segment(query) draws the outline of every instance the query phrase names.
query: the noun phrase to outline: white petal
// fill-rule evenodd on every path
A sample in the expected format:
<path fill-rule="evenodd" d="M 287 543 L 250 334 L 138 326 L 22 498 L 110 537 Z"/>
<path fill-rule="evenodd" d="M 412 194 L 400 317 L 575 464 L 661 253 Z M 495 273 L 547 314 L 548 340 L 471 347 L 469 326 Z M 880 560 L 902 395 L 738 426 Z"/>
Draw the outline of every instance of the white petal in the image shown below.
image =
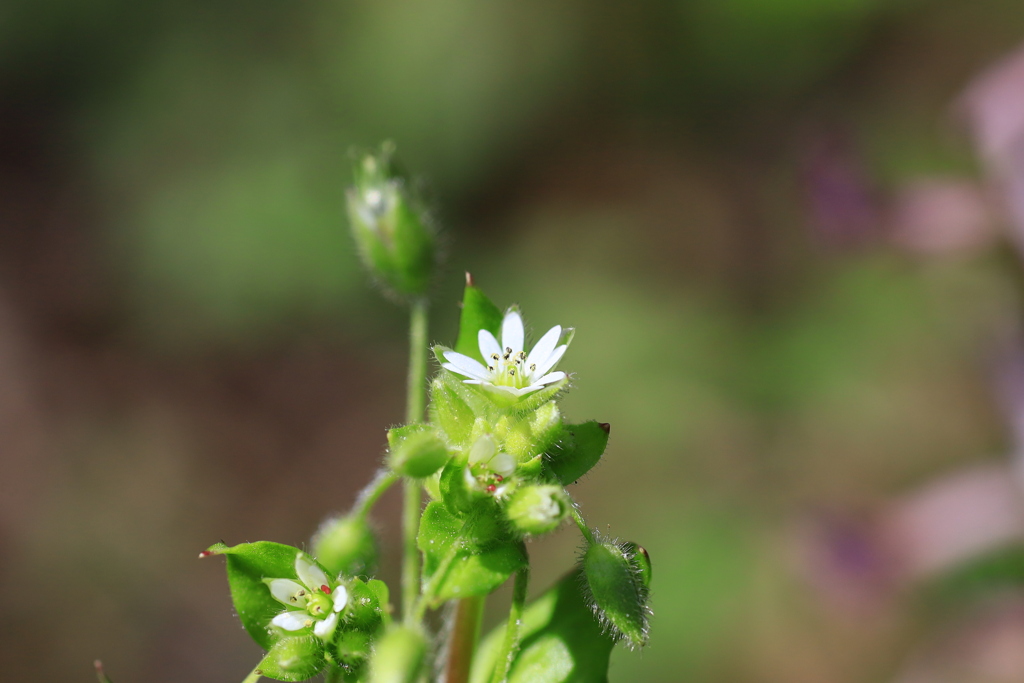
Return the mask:
<path fill-rule="evenodd" d="M 467 379 L 462 381 L 465 384 L 470 384 L 479 385 L 485 383 L 485 381 L 484 380 L 476 379 Z"/>
<path fill-rule="evenodd" d="M 520 391 L 513 387 L 504 385 L 497 385 L 487 382 L 483 382 L 486 386 L 488 388 L 505 392 L 510 393 L 516 395 L 520 395 Z"/>
<path fill-rule="evenodd" d="M 478 342 L 480 351 L 486 365 L 492 365 L 492 355 L 496 353 L 499 357 L 503 354 L 503 350 L 499 345 L 493 334 L 489 330 L 481 329 L 478 333 Z"/>
<path fill-rule="evenodd" d="M 274 625 L 289 631 L 296 631 L 306 627 L 313 621 L 309 614 L 304 611 L 285 611 L 273 618 L 271 622 Z"/>
<path fill-rule="evenodd" d="M 345 586 L 339 585 L 334 590 L 332 594 L 334 600 L 333 607 L 333 611 L 336 613 L 344 609 L 348 601 L 348 593 Z"/>
<path fill-rule="evenodd" d="M 323 640 L 328 640 L 333 633 L 338 622 L 338 613 L 333 612 L 325 619 L 314 623 L 314 634 Z"/>
<path fill-rule="evenodd" d="M 327 575 L 314 563 L 306 557 L 304 553 L 299 553 L 296 558 L 296 572 L 300 581 L 306 585 L 310 590 L 319 590 L 320 586 L 329 584 Z"/>
<path fill-rule="evenodd" d="M 517 464 L 514 457 L 509 454 L 502 452 L 494 456 L 489 463 L 490 469 L 497 474 L 507 477 L 515 471 Z"/>
<path fill-rule="evenodd" d="M 470 464 L 475 464 L 488 461 L 495 455 L 497 448 L 495 441 L 490 435 L 484 435 L 477 440 L 471 448 L 468 459 Z"/>
<path fill-rule="evenodd" d="M 534 386 L 541 385 L 547 385 L 562 380 L 567 375 L 561 371 L 557 371 L 548 374 L 540 378 L 534 382 Z"/>
<path fill-rule="evenodd" d="M 502 323 L 501 332 L 501 341 L 503 350 L 511 348 L 513 355 L 523 350 L 524 340 L 524 328 L 521 316 L 516 310 L 510 310 L 505 316 Z"/>
<path fill-rule="evenodd" d="M 276 600 L 289 607 L 304 607 L 308 599 L 306 595 L 299 596 L 298 593 L 307 593 L 308 591 L 304 586 L 290 579 L 273 579 L 268 582 L 268 586 L 272 595 Z"/>
<path fill-rule="evenodd" d="M 539 377 L 543 376 L 557 364 L 564 354 L 567 349 L 567 345 L 562 345 L 555 349 L 546 360 L 543 364 L 538 364 L 536 369 L 532 374 L 533 377 Z"/>
<path fill-rule="evenodd" d="M 552 328 L 535 344 L 526 361 L 526 367 L 527 371 L 533 373 L 528 369 L 533 365 L 537 365 L 538 369 L 548 360 L 554 350 L 561 335 L 561 327 L 557 325 Z"/>
<path fill-rule="evenodd" d="M 443 354 L 448 363 L 442 364 L 445 368 L 473 378 L 482 379 L 487 379 L 489 374 L 484 366 L 474 359 L 459 353 L 452 351 L 448 351 Z"/>

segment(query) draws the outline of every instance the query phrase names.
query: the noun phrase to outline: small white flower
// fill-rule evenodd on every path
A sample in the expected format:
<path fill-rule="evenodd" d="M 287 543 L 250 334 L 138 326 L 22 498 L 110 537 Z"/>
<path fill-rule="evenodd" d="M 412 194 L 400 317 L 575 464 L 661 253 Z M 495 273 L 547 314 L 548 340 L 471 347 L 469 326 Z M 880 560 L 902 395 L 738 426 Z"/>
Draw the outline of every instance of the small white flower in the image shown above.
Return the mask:
<path fill-rule="evenodd" d="M 468 378 L 464 382 L 506 392 L 518 397 L 535 391 L 566 378 L 566 373 L 559 371 L 552 371 L 567 349 L 568 344 L 557 345 L 562 336 L 562 327 L 556 325 L 543 335 L 528 355 L 524 348 L 524 328 L 522 318 L 516 310 L 510 310 L 505 314 L 501 327 L 501 345 L 490 331 L 482 329 L 478 332 L 478 342 L 481 355 L 486 362 L 486 366 L 471 357 L 444 348 L 441 352 L 446 362 L 442 364 L 444 368 Z"/>
<path fill-rule="evenodd" d="M 320 567 L 301 552 L 296 556 L 295 568 L 298 581 L 284 578 L 264 579 L 273 598 L 288 608 L 272 619 L 271 624 L 287 631 L 297 631 L 313 626 L 313 633 L 325 641 L 329 640 L 337 625 L 340 611 L 344 609 L 348 601 L 348 593 L 345 587 L 339 584 L 331 588 L 332 582 Z"/>

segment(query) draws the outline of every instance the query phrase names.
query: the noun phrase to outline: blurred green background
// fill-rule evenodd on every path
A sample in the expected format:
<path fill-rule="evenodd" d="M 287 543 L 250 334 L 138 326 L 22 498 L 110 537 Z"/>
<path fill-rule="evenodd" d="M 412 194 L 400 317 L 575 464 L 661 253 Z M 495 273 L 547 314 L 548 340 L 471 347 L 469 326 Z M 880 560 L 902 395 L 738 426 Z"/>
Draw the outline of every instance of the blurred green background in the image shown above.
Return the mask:
<path fill-rule="evenodd" d="M 578 328 L 563 368 L 577 375 L 564 412 L 613 424 L 605 462 L 573 490 L 593 524 L 648 548 L 654 564 L 652 642 L 642 653 L 615 651 L 612 682 L 896 681 L 938 629 L 911 587 L 848 603 L 832 600 L 802 563 L 800 521 L 836 511 L 864 511 L 971 463 L 998 462 L 1010 443 L 983 364 L 987 342 L 1006 320 L 1016 292 L 997 248 L 924 252 L 900 245 L 876 209 L 920 177 L 980 182 L 976 153 L 952 109 L 967 82 L 1024 38 L 1024 4 L 1010 0 L 490 0 L 288 2 L 264 0 L 161 3 L 8 0 L 0 9 L 0 679 L 90 681 L 92 660 L 101 657 L 116 682 L 240 681 L 259 653 L 233 618 L 222 567 L 195 561 L 196 553 L 216 540 L 305 543 L 324 514 L 345 509 L 378 465 L 386 428 L 403 416 L 405 316 L 375 293 L 357 264 L 342 212 L 351 152 L 394 139 L 403 162 L 422 180 L 446 235 L 447 269 L 438 289 L 430 336 L 451 343 L 464 270 L 500 305 L 520 303 L 534 333 L 560 323 Z M 579 541 L 569 528 L 532 546 L 537 592 L 569 568 Z M 831 163 L 849 171 L 852 218 L 815 193 Z M 387 497 L 377 515 L 396 577 L 398 497 Z"/>

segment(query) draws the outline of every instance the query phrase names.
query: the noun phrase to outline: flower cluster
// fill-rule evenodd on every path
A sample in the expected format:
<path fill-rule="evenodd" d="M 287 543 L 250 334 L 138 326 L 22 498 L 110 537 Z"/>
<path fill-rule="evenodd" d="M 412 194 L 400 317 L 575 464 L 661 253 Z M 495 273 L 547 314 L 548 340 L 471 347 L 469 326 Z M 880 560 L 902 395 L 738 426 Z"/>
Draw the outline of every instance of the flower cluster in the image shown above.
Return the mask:
<path fill-rule="evenodd" d="M 245 630 L 267 652 L 244 683 L 264 677 L 295 682 L 323 674 L 327 682 L 421 682 L 445 666 L 434 658 L 476 655 L 473 661 L 454 662 L 443 679 L 451 683 L 473 681 L 580 680 L 604 680 L 615 641 L 639 647 L 647 638 L 649 559 L 640 546 L 604 538 L 587 525 L 567 489 L 599 463 L 609 440 L 610 425 L 593 421 L 574 423 L 564 420 L 558 401 L 569 386 L 570 375 L 558 368 L 572 341 L 573 329 L 555 325 L 530 346 L 519 309 L 499 310 L 467 277 L 457 338 L 452 347 L 434 346 L 440 368 L 429 384 L 428 420 L 421 421 L 427 364 L 426 299 L 438 260 L 434 233 L 408 183 L 395 172 L 389 147 L 360 161 L 347 199 L 353 234 L 366 267 L 392 298 L 411 306 L 410 423 L 388 430 L 384 466 L 347 514 L 327 519 L 311 541 L 308 553 L 296 547 L 264 541 L 233 546 L 217 543 L 200 556 L 223 555 L 235 610 Z M 458 614 L 478 614 L 479 601 L 514 576 L 513 596 L 508 623 L 496 629 L 478 649 L 473 641 L 434 652 L 426 612 L 452 600 L 471 600 Z M 389 587 L 375 577 L 379 548 L 368 515 L 381 494 L 400 480 L 405 483 L 401 626 L 393 621 Z M 585 539 L 579 567 L 541 596 L 534 607 L 526 605 L 529 539 L 553 532 L 571 517 Z M 451 638 L 476 639 L 476 627 L 454 625 Z M 431 499 L 422 507 L 422 492 Z"/>

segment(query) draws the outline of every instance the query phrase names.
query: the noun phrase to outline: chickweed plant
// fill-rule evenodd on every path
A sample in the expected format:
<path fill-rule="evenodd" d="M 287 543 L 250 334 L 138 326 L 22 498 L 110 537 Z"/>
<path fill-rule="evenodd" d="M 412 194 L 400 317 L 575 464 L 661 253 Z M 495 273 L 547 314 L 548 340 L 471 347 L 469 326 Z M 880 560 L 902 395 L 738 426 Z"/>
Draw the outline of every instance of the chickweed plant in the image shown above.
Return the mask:
<path fill-rule="evenodd" d="M 349 221 L 362 261 L 386 295 L 411 313 L 406 423 L 387 431 L 384 465 L 345 515 L 325 520 L 306 549 L 273 542 L 211 545 L 200 557 L 223 556 L 234 607 L 245 630 L 267 652 L 242 683 L 260 680 L 302 681 L 322 674 L 327 682 L 410 683 L 441 681 L 448 683 L 606 682 L 610 652 L 618 640 L 635 649 L 647 642 L 651 567 L 646 551 L 636 544 L 606 537 L 588 525 L 567 489 L 599 462 L 609 439 L 610 425 L 594 421 L 569 423 L 558 406 L 573 378 L 562 366 L 574 331 L 557 325 L 529 344 L 521 312 L 514 306 L 501 310 L 467 276 L 458 331 L 453 346 L 428 345 L 428 296 L 437 271 L 437 236 L 426 212 L 407 181 L 395 170 L 391 145 L 356 160 L 355 180 L 347 195 Z M 527 541 L 558 529 L 565 522 L 575 523 L 583 537 L 578 566 L 528 605 L 526 601 L 530 569 Z M 400 482 L 404 490 L 401 587 L 396 592 L 377 577 L 378 543 L 368 517 L 383 493 Z M 487 636 L 479 636 L 484 600 L 511 577 L 513 586 L 508 618 Z M 437 374 L 427 382 L 429 351 L 437 359 Z M 429 617 L 437 609 L 444 618 Z"/>

